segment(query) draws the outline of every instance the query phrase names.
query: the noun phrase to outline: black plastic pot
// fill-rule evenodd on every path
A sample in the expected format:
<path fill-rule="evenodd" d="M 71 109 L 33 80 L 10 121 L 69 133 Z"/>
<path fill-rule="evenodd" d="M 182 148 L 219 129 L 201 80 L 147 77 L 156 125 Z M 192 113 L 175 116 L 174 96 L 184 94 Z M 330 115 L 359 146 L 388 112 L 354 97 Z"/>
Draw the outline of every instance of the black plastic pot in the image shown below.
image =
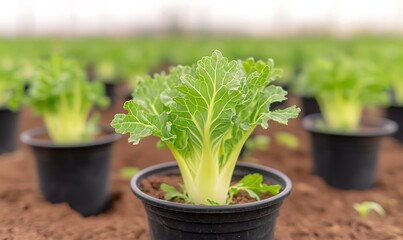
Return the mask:
<path fill-rule="evenodd" d="M 110 107 L 113 107 L 116 101 L 116 83 L 105 82 L 104 84 L 105 86 L 105 90 L 106 96 L 108 96 L 110 100 Z"/>
<path fill-rule="evenodd" d="M 132 100 L 133 98 L 132 93 L 127 93 L 125 96 L 125 100 L 128 101 Z"/>
<path fill-rule="evenodd" d="M 301 97 L 302 101 L 302 104 L 303 116 L 308 116 L 308 115 L 320 113 L 320 109 L 318 104 L 315 98 L 311 97 Z"/>
<path fill-rule="evenodd" d="M 132 190 L 137 197 L 143 202 L 147 213 L 151 236 L 152 240 L 186 240 L 190 239 L 205 240 L 233 240 L 237 239 L 248 240 L 273 240 L 276 220 L 280 207 L 285 199 L 290 193 L 292 185 L 288 177 L 279 171 L 259 165 L 250 163 L 238 163 L 234 173 L 234 178 L 239 179 L 243 176 L 252 173 L 259 173 L 263 175 L 264 179 L 274 184 L 279 184 L 283 186 L 282 192 L 276 196 L 256 202 L 244 204 L 225 206 L 207 206 L 183 204 L 170 202 L 154 198 L 146 194 L 140 190 L 140 181 L 143 179 L 153 175 L 178 175 L 179 171 L 176 162 L 157 165 L 147 168 L 141 171 L 132 178 L 131 185 Z"/>
<path fill-rule="evenodd" d="M 391 107 L 387 108 L 387 117 L 392 120 L 398 123 L 400 125 L 398 126 L 403 126 L 403 106 L 389 106 Z M 400 127 L 392 136 L 396 139 L 403 143 L 403 127 Z"/>
<path fill-rule="evenodd" d="M 13 112 L 8 109 L 4 108 L 0 108 L 0 154 L 14 151 L 16 148 L 16 140 L 17 130 L 18 126 L 19 112 Z"/>
<path fill-rule="evenodd" d="M 35 157 L 40 189 L 45 199 L 50 202 L 55 203 L 67 202 L 73 209 L 85 216 L 96 215 L 104 210 L 109 200 L 109 165 L 112 147 L 113 143 L 119 139 L 120 135 L 114 133 L 112 129 L 108 128 L 103 128 L 106 134 L 91 142 L 73 145 L 61 145 L 55 144 L 51 141 L 46 139 L 47 134 L 45 128 L 39 128 L 25 131 L 20 138 L 23 142 L 32 147 Z"/>
<path fill-rule="evenodd" d="M 381 143 L 382 137 L 389 135 L 396 131 L 398 127 L 396 123 L 390 120 L 384 119 L 372 120 L 363 120 L 361 124 L 363 130 L 356 132 L 342 133 L 316 127 L 316 122 L 322 118 L 320 114 L 313 114 L 304 118 L 302 122 L 303 127 L 309 131 L 311 135 L 311 146 L 314 174 L 320 176 L 331 186 L 342 189 L 356 189 L 358 190 L 371 188 L 376 180 L 376 175 L 378 154 Z"/>

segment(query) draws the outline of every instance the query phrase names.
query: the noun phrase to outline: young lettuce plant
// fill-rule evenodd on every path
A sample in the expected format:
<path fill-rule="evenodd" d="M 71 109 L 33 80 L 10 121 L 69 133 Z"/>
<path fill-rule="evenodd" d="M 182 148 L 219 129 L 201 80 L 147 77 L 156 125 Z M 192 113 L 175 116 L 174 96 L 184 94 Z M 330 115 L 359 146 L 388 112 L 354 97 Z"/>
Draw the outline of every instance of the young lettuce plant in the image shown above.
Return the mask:
<path fill-rule="evenodd" d="M 387 90 L 387 81 L 382 81 L 376 77 L 377 70 L 374 65 L 369 62 L 359 59 L 353 59 L 344 55 L 336 55 L 331 57 L 320 57 L 313 60 L 311 64 L 306 66 L 302 78 L 298 79 L 305 88 L 309 88 L 318 102 L 320 108 L 324 118 L 324 124 L 331 129 L 337 131 L 354 131 L 358 129 L 364 107 L 368 106 L 385 105 L 388 101 Z"/>
<path fill-rule="evenodd" d="M 400 49 L 395 46 L 386 46 L 381 48 L 382 52 L 380 56 L 384 65 L 379 73 L 380 74 L 380 78 L 385 79 L 389 82 L 389 89 L 391 89 L 393 93 L 393 99 L 395 104 L 399 106 L 403 106 L 403 68 L 401 67 L 403 63 L 403 49 Z"/>
<path fill-rule="evenodd" d="M 43 115 L 46 127 L 52 140 L 59 144 L 68 144 L 89 141 L 93 135 L 97 132 L 97 118 L 88 119 L 91 110 L 94 105 L 104 107 L 108 105 L 108 100 L 104 95 L 104 89 L 102 84 L 98 82 L 88 82 L 83 71 L 76 62 L 69 60 L 65 60 L 58 56 L 52 56 L 50 61 L 42 63 L 37 77 L 32 83 L 30 90 L 30 103 L 36 113 Z"/>
<path fill-rule="evenodd" d="M 288 119 L 297 117 L 299 109 L 294 106 L 285 109 L 270 111 L 270 105 L 275 102 L 283 101 L 287 92 L 280 87 L 270 84 L 278 74 L 279 70 L 275 68 L 272 59 L 266 62 L 249 59 L 245 61 L 229 61 L 217 50 L 210 56 L 204 57 L 194 66 L 180 66 L 172 69 L 169 75 L 162 74 L 141 79 L 137 84 L 133 99 L 123 104 L 128 114 L 116 114 L 111 124 L 119 134 L 130 133 L 129 142 L 136 144 L 143 138 L 152 135 L 159 137 L 164 144 L 170 149 L 178 164 L 183 180 L 189 202 L 196 204 L 215 205 L 226 205 L 230 192 L 230 185 L 233 172 L 242 147 L 255 128 L 260 125 L 264 128 L 268 128 L 268 121 L 272 120 L 287 125 Z M 236 189 L 242 189 L 243 184 Z M 264 189 L 265 186 L 256 184 Z M 250 182 L 250 178 L 244 181 Z"/>
<path fill-rule="evenodd" d="M 0 61 L 0 108 L 6 108 L 12 111 L 17 111 L 18 109 L 25 100 L 24 89 L 24 81 L 19 73 L 21 69 L 19 67 L 15 62 L 10 59 L 4 59 Z"/>

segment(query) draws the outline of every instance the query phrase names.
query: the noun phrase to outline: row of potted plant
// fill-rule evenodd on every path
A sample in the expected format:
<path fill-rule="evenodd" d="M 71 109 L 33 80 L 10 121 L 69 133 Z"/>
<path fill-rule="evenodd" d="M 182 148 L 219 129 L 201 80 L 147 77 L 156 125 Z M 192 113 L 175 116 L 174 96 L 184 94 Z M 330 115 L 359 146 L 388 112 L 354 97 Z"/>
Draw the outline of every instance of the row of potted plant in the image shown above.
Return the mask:
<path fill-rule="evenodd" d="M 133 99 L 124 103 L 128 114 L 117 114 L 111 125 L 120 133 L 130 132 L 130 141 L 137 143 L 142 138 L 152 135 L 158 136 L 171 151 L 177 160 L 177 164 L 170 163 L 150 168 L 139 173 L 131 182 L 136 195 L 143 196 L 150 218 L 153 239 L 182 239 L 194 236 L 209 236 L 212 240 L 219 236 L 223 239 L 246 238 L 273 239 L 275 220 L 282 202 L 291 191 L 291 181 L 283 174 L 270 168 L 252 164 L 236 164 L 243 145 L 258 124 L 267 129 L 269 119 L 286 124 L 289 118 L 297 117 L 299 110 L 296 106 L 271 111 L 270 104 L 285 100 L 286 90 L 270 84 L 280 74 L 273 61 L 228 60 L 217 50 L 210 56 L 204 57 L 195 65 L 175 68 L 168 74 L 160 74 L 138 80 Z M 99 128 L 95 118 L 88 118 L 94 105 L 106 106 L 107 100 L 103 95 L 103 85 L 98 82 L 88 82 L 83 70 L 76 62 L 53 55 L 49 61 L 41 62 L 38 66 L 37 74 L 28 91 L 27 101 L 34 111 L 43 116 L 46 128 L 32 129 L 22 133 L 21 140 L 32 147 L 35 156 L 40 188 L 45 199 L 53 203 L 66 202 L 74 209 L 85 216 L 96 215 L 104 209 L 108 201 L 108 169 L 111 145 L 120 137 L 108 128 Z M 182 176 L 183 185 L 180 191 L 173 186 L 161 185 L 166 192 L 166 201 L 147 196 L 140 190 L 140 180 L 149 174 L 166 175 L 174 172 Z M 241 192 L 247 193 L 252 203 L 230 205 Z M 220 223 L 222 227 L 217 228 L 215 223 Z M 184 221 L 180 226 L 176 221 Z M 187 202 L 182 205 L 178 200 Z M 239 182 L 231 185 L 234 180 Z"/>
<path fill-rule="evenodd" d="M 156 75 L 139 80 L 132 100 L 125 103 L 126 114 L 117 114 L 111 124 L 119 134 L 130 133 L 129 142 L 136 144 L 143 138 L 152 135 L 157 136 L 171 151 L 177 162 L 150 167 L 137 174 L 131 181 L 131 188 L 135 195 L 143 201 L 148 217 L 152 239 L 273 239 L 274 226 L 280 205 L 290 189 L 289 179 L 279 172 L 258 165 L 236 164 L 243 145 L 258 124 L 266 128 L 269 120 L 286 123 L 288 119 L 296 117 L 299 110 L 294 107 L 273 110 L 272 104 L 286 100 L 286 93 L 281 87 L 270 84 L 278 74 L 271 61 L 266 62 L 250 60 L 234 62 L 227 60 L 216 50 L 212 56 L 202 58 L 194 66 L 173 68 L 169 74 Z M 389 99 L 388 89 L 390 81 L 380 79 L 379 70 L 372 62 L 353 58 L 345 54 L 338 53 L 319 58 L 302 69 L 301 81 L 316 99 L 322 114 L 307 115 L 301 123 L 311 133 L 313 162 L 313 172 L 322 178 L 331 186 L 342 189 L 366 189 L 372 187 L 376 180 L 377 159 L 382 137 L 394 133 L 399 126 L 389 119 L 363 118 L 364 107 L 386 105 Z M 167 193 L 163 199 L 159 199 L 143 189 L 143 181 L 150 181 L 149 176 L 167 176 L 180 175 L 184 183 L 176 186 L 161 184 L 160 188 Z M 249 203 L 232 205 L 235 196 L 243 192 L 255 200 Z M 266 185 L 261 179 L 278 185 Z"/>
<path fill-rule="evenodd" d="M 164 73 L 138 79 L 132 100 L 126 102 L 124 107 L 129 113 L 116 115 L 111 125 L 120 133 L 130 133 L 130 141 L 137 143 L 142 138 L 155 134 L 171 150 L 177 162 L 144 170 L 132 179 L 132 189 L 144 202 L 149 218 L 153 239 L 176 239 L 205 236 L 209 239 L 234 239 L 238 238 L 273 239 L 274 223 L 281 203 L 290 190 L 291 184 L 287 177 L 277 171 L 256 165 L 245 164 L 235 165 L 244 143 L 257 125 L 267 126 L 269 119 L 286 124 L 288 119 L 296 117 L 298 109 L 294 107 L 273 110 L 272 103 L 284 101 L 286 93 L 282 88 L 271 84 L 279 74 L 272 61 L 255 61 L 251 59 L 243 61 L 229 61 L 216 50 L 212 55 L 202 58 L 196 65 L 173 68 L 169 74 Z M 36 157 L 41 189 L 46 199 L 52 202 L 66 201 L 75 209 L 86 215 L 92 215 L 101 211 L 107 202 L 108 149 L 119 136 L 106 130 L 96 137 L 96 123 L 87 120 L 92 105 L 104 105 L 106 101 L 102 96 L 102 85 L 96 82 L 88 82 L 80 66 L 63 58 L 53 57 L 50 61 L 40 66 L 39 74 L 30 88 L 28 100 L 36 112 L 43 114 L 51 142 L 43 130 L 34 130 L 24 133 L 22 139 L 33 147 Z M 368 188 L 373 184 L 379 138 L 395 131 L 397 127 L 395 123 L 388 121 L 360 121 L 363 107 L 372 104 L 379 104 L 388 100 L 387 89 L 389 83 L 378 80 L 378 73 L 371 62 L 352 60 L 348 56 L 334 56 L 317 59 L 311 67 L 304 67 L 302 71 L 308 86 L 318 101 L 324 117 L 312 116 L 304 119 L 303 125 L 312 132 L 315 173 L 324 178 L 329 184 L 341 188 Z M 155 199 L 141 191 L 141 181 L 151 175 L 169 175 L 181 173 L 183 185 L 174 186 L 162 185 L 166 199 L 174 202 Z M 222 206 L 234 201 L 233 196 L 245 192 L 253 203 Z M 92 172 L 74 164 L 81 163 L 91 167 L 95 161 L 98 168 Z M 372 168 L 367 171 L 362 170 L 361 163 Z M 66 169 L 71 169 L 74 174 L 68 174 Z M 232 179 L 239 182 L 230 186 Z M 93 174 L 100 177 L 95 182 Z M 86 201 L 76 201 L 84 196 Z M 92 187 L 93 182 L 102 186 Z"/>

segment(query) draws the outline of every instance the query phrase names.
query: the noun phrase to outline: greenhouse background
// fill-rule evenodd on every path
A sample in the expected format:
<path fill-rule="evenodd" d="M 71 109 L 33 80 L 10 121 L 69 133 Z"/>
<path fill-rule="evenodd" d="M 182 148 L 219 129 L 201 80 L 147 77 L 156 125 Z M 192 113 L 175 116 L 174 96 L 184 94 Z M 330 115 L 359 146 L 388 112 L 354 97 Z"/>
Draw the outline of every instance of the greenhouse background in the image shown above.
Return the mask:
<path fill-rule="evenodd" d="M 22 36 L 26 35 L 37 36 L 49 35 L 74 37 L 99 35 L 122 36 L 136 35 L 144 33 L 175 30 L 183 32 L 205 32 L 219 34 L 231 33 L 261 36 L 305 35 L 309 33 L 339 35 L 343 36 L 363 33 L 390 34 L 403 33 L 403 5 L 400 0 L 368 1 L 359 0 L 349 1 L 321 1 L 311 0 L 302 2 L 291 0 L 273 0 L 269 1 L 253 0 L 247 2 L 233 1 L 197 1 L 174 0 L 135 1 L 123 0 L 112 1 L 104 0 L 100 1 L 90 0 L 81 1 L 77 0 L 21 0 L 9 1 L 3 0 L 0 12 L 0 33 L 4 36 Z"/>
<path fill-rule="evenodd" d="M 403 113 L 403 0 L 370 1 L 356 0 L 325 1 L 267 0 L 232 1 L 226 0 L 158 0 L 144 1 L 122 0 L 0 0 L 0 239 L 35 240 L 49 239 L 98 240 L 189 240 L 358 240 L 403 239 Z"/>

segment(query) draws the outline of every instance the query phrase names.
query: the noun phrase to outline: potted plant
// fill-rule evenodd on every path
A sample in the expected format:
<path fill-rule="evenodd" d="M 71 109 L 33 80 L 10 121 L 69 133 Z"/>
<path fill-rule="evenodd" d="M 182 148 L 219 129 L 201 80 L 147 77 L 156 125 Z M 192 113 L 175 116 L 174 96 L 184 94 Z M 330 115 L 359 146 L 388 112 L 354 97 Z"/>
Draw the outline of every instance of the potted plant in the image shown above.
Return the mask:
<path fill-rule="evenodd" d="M 273 65 L 273 61 L 264 62 L 251 59 L 244 61 L 229 61 L 217 50 L 210 56 L 204 57 L 192 66 L 180 66 L 172 69 L 169 75 L 162 74 L 144 78 L 138 81 L 133 99 L 123 104 L 128 114 L 117 114 L 111 124 L 119 134 L 130 133 L 129 142 L 136 144 L 143 138 L 152 135 L 157 136 L 169 148 L 177 162 L 164 164 L 142 170 L 131 180 L 131 188 L 135 195 L 142 200 L 147 212 L 152 239 L 273 239 L 275 220 L 281 204 L 291 189 L 291 182 L 285 175 L 273 169 L 258 165 L 245 163 L 236 165 L 242 147 L 257 125 L 268 128 L 268 121 L 273 120 L 286 125 L 289 118 L 297 117 L 299 109 L 294 106 L 285 109 L 270 111 L 270 105 L 285 99 L 286 92 L 279 86 L 270 85 L 279 71 Z M 165 197 L 168 201 L 151 196 L 142 187 L 142 183 L 150 176 L 168 176 L 179 173 L 183 181 L 182 190 L 162 183 L 161 188 L 166 192 Z M 250 198 L 260 201 L 236 205 L 229 205 L 240 190 L 244 190 Z M 231 181 L 240 181 L 231 187 Z M 191 204 L 177 203 L 177 200 Z M 262 199 L 267 194 L 272 196 Z"/>
<path fill-rule="evenodd" d="M 318 73 L 311 71 L 305 71 L 305 74 L 301 74 L 303 70 L 298 70 L 300 71 L 293 81 L 292 80 L 290 84 L 292 88 L 292 92 L 296 94 L 301 97 L 300 98 L 302 103 L 302 108 L 303 116 L 305 116 L 313 114 L 320 113 L 320 109 L 318 104 L 314 96 L 314 90 L 313 90 L 311 85 L 310 84 L 311 79 L 316 79 L 320 77 L 321 76 L 313 76 Z M 304 67 L 309 68 L 313 66 L 311 66 L 307 65 Z"/>
<path fill-rule="evenodd" d="M 397 122 L 401 126 L 403 126 L 403 70 L 400 63 L 403 63 L 403 50 L 398 50 L 395 48 L 391 49 L 387 49 L 390 51 L 385 51 L 385 53 L 389 53 L 388 57 L 384 59 L 385 63 L 394 63 L 392 64 L 387 64 L 387 65 L 382 72 L 383 76 L 382 77 L 386 75 L 390 85 L 389 86 L 390 91 L 392 94 L 392 101 L 391 105 L 387 109 L 387 114 L 388 118 Z M 403 127 L 400 127 L 397 132 L 391 136 L 403 143 Z"/>
<path fill-rule="evenodd" d="M 307 115 L 303 120 L 303 127 L 309 131 L 311 135 L 313 166 L 314 173 L 323 178 L 329 185 L 343 189 L 365 189 L 371 187 L 376 180 L 377 158 L 382 137 L 391 134 L 396 130 L 397 126 L 394 122 L 386 119 L 370 119 L 362 118 L 363 109 L 367 106 L 386 104 L 388 99 L 386 88 L 388 83 L 375 78 L 376 68 L 368 62 L 360 59 L 353 59 L 344 55 L 337 55 L 326 58 L 318 58 L 313 61 L 310 68 L 305 68 L 306 80 L 320 107 L 322 114 Z"/>
<path fill-rule="evenodd" d="M 94 105 L 103 106 L 108 105 L 108 100 L 104 95 L 103 85 L 98 82 L 87 82 L 83 70 L 74 62 L 70 60 L 64 60 L 57 56 L 53 56 L 50 61 L 42 64 L 38 72 L 38 76 L 32 83 L 29 93 L 29 102 L 35 112 L 43 116 L 46 128 L 31 129 L 23 133 L 21 137 L 22 141 L 32 147 L 35 156 L 40 188 L 45 199 L 53 203 L 67 202 L 72 208 L 85 216 L 96 215 L 104 209 L 108 201 L 108 171 L 112 145 L 119 137 L 110 127 L 99 127 L 97 123 L 98 118 L 94 116 L 88 120 L 91 109 Z"/>
<path fill-rule="evenodd" d="M 113 106 L 116 100 L 116 98 L 117 84 L 123 81 L 122 77 L 121 77 L 117 68 L 116 64 L 113 59 L 106 58 L 102 58 L 95 64 L 94 73 L 95 77 L 95 81 L 99 81 L 103 83 L 105 87 L 106 96 L 108 96 L 110 100 L 110 106 Z"/>
<path fill-rule="evenodd" d="M 4 59 L 0 61 L 0 131 L 1 135 L 0 140 L 0 154 L 14 151 L 16 147 L 16 135 L 18 124 L 19 108 L 24 100 L 24 82 L 19 73 L 19 69 L 16 63 L 9 59 Z"/>

